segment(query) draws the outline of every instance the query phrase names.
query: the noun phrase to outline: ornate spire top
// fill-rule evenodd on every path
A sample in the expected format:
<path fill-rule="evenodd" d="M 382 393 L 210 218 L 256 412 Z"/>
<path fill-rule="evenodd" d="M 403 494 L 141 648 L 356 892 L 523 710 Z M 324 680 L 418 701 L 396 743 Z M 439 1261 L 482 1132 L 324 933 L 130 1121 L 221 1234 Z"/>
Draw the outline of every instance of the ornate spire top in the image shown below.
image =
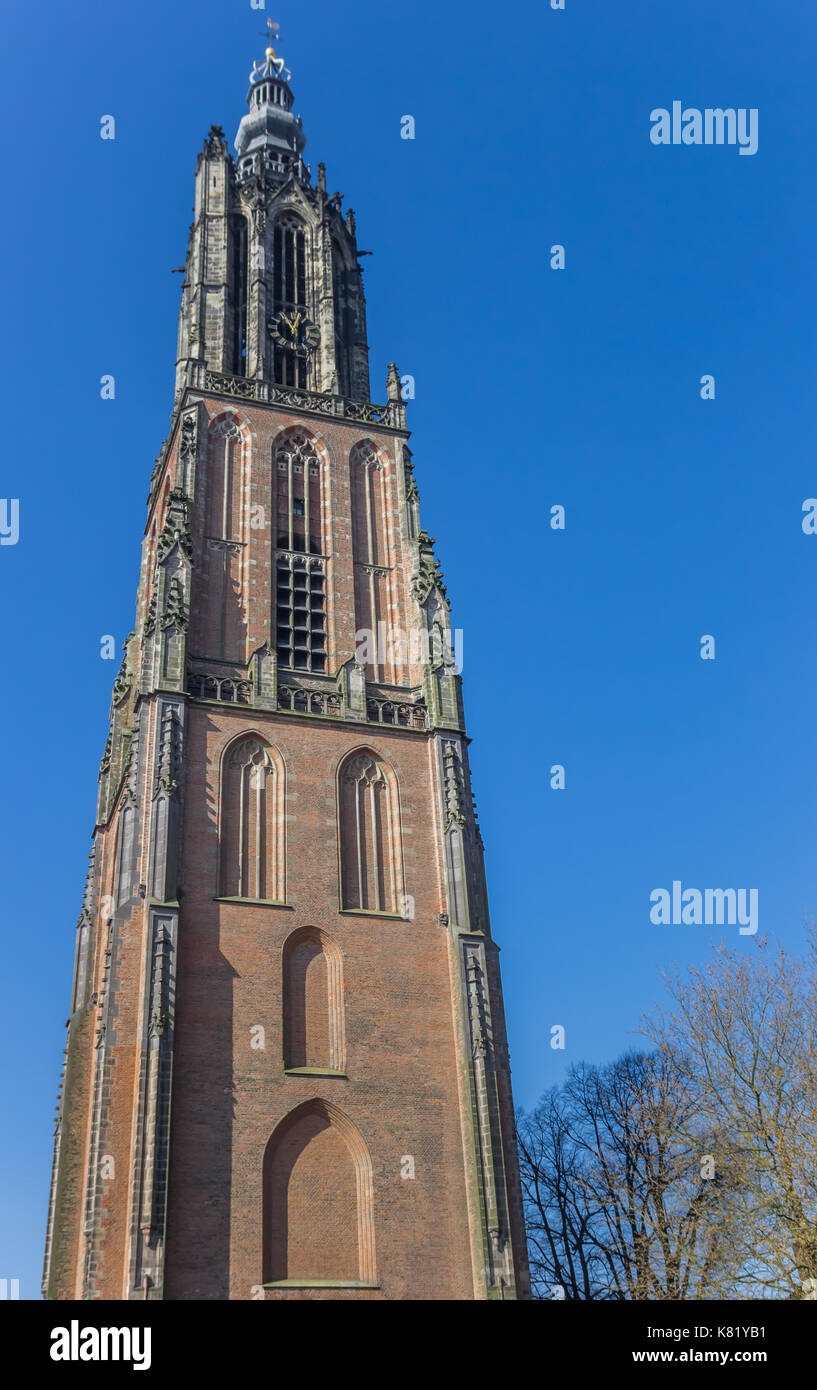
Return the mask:
<path fill-rule="evenodd" d="M 249 77 L 247 100 L 249 112 L 240 123 L 235 142 L 238 159 L 238 175 L 241 180 L 260 178 L 265 181 L 280 182 L 292 174 L 299 180 L 309 182 L 301 157 L 306 141 L 299 118 L 293 114 L 294 95 L 289 84 L 292 75 L 272 43 L 280 37 L 278 23 L 268 19 L 265 36 L 268 40 L 264 59 L 255 62 Z"/>
<path fill-rule="evenodd" d="M 280 39 L 278 22 L 267 19 L 267 31 L 261 31 L 268 41 L 263 62 L 255 61 L 249 77 L 250 84 L 254 84 L 266 78 L 275 77 L 289 81 L 292 75 L 290 70 L 286 68 L 283 58 L 278 56 L 271 42 L 273 38 Z"/>

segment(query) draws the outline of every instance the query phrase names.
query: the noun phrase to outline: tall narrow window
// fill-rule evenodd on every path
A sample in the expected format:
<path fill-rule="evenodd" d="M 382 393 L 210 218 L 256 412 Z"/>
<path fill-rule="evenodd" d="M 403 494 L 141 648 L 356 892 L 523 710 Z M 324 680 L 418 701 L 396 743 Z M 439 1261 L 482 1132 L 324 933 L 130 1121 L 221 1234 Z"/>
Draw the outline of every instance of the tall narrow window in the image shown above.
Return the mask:
<path fill-rule="evenodd" d="M 232 287 L 233 305 L 233 374 L 241 376 L 246 376 L 247 275 L 247 223 L 244 216 L 236 216 L 232 222 L 233 244 Z"/>
<path fill-rule="evenodd" d="M 342 256 L 337 244 L 333 241 L 332 251 L 335 345 L 335 351 L 338 376 L 338 390 L 341 395 L 351 394 L 349 365 L 350 323 L 350 311 L 348 305 L 348 273 L 345 267 Z"/>
<path fill-rule="evenodd" d="M 401 679 L 400 674 L 388 666 L 389 642 L 381 637 L 389 610 L 389 569 L 386 563 L 385 470 L 371 442 L 365 439 L 355 446 L 350 452 L 350 475 L 356 623 L 358 633 L 364 632 L 370 634 L 367 644 L 369 655 L 366 672 L 367 679 L 394 681 Z"/>
<path fill-rule="evenodd" d="M 398 805 L 394 775 L 385 763 L 368 750 L 360 750 L 349 756 L 339 769 L 339 826 L 341 869 L 341 904 L 344 909 L 394 914 L 403 892 L 402 853 Z"/>
<path fill-rule="evenodd" d="M 207 538 L 238 539 L 241 533 L 240 498 L 241 490 L 242 434 L 236 419 L 228 414 L 211 423 L 209 434 L 210 444 L 208 468 L 207 505 Z"/>
<path fill-rule="evenodd" d="M 116 890 L 115 904 L 118 906 L 127 901 L 133 891 L 133 868 L 136 815 L 132 801 L 126 800 L 120 813 L 117 847 Z"/>
<path fill-rule="evenodd" d="M 222 773 L 220 839 L 220 896 L 265 901 L 283 901 L 285 893 L 284 860 L 284 772 L 280 756 L 257 736 L 252 735 L 241 739 L 227 750 Z"/>
<path fill-rule="evenodd" d="M 321 475 L 319 460 L 313 443 L 305 431 L 295 430 L 286 434 L 276 448 L 273 473 L 276 489 L 277 558 L 276 565 L 276 646 L 279 662 L 283 667 L 318 672 L 326 669 L 326 563 L 322 554 Z"/>
<path fill-rule="evenodd" d="M 206 505 L 206 546 L 204 554 L 204 579 L 208 600 L 201 604 L 198 617 L 194 616 L 198 648 L 224 660 L 233 661 L 243 659 L 246 642 L 246 623 L 242 600 L 244 580 L 242 549 L 242 471 L 245 463 L 241 428 L 234 416 L 226 413 L 211 423 L 206 471 L 207 498 Z"/>
<path fill-rule="evenodd" d="M 383 564 L 386 558 L 385 549 L 385 526 L 384 469 L 373 446 L 367 439 L 354 446 L 350 453 L 350 476 L 353 534 L 353 552 L 356 561 L 372 565 Z"/>
<path fill-rule="evenodd" d="M 273 239 L 273 314 L 285 313 L 290 316 L 298 312 L 307 316 L 306 238 L 303 224 L 293 216 L 283 215 L 275 224 Z M 274 351 L 274 380 L 280 384 L 302 388 L 307 387 L 307 351 L 305 347 L 287 348 L 276 345 Z"/>

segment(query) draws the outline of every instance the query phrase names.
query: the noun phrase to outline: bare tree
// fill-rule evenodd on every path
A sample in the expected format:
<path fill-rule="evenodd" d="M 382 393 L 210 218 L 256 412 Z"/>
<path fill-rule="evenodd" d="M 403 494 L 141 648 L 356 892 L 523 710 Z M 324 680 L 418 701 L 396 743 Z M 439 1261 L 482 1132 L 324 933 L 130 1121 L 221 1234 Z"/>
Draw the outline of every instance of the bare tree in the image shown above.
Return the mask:
<path fill-rule="evenodd" d="M 706 966 L 672 974 L 667 980 L 672 1005 L 645 1023 L 644 1032 L 681 1073 L 697 1104 L 694 1128 L 702 1125 L 723 1138 L 711 1148 L 717 1168 L 728 1173 L 743 1210 L 734 1232 L 740 1268 L 731 1296 L 803 1297 L 817 1277 L 817 976 L 814 941 L 806 966 L 780 948 L 774 951 L 762 940 L 748 954 L 719 945 Z"/>
<path fill-rule="evenodd" d="M 572 1068 L 564 1086 L 547 1094 L 533 1113 L 520 1117 L 518 1129 L 533 1278 L 539 1297 L 563 1296 L 570 1299 L 697 1299 L 719 1296 L 730 1276 L 733 1244 L 730 1239 L 734 1184 L 725 1164 L 714 1182 L 703 1176 L 700 1118 L 695 1088 L 667 1051 L 650 1054 L 630 1053 L 604 1067 L 584 1065 Z"/>
<path fill-rule="evenodd" d="M 571 1130 L 573 1121 L 566 1095 L 554 1087 L 531 1113 L 518 1115 L 517 1129 L 532 1282 L 537 1297 L 560 1297 L 571 1300 L 588 1300 L 606 1297 L 606 1266 L 593 1235 L 593 1223 L 599 1219 L 599 1211 L 587 1205 L 582 1177 L 582 1151 Z"/>

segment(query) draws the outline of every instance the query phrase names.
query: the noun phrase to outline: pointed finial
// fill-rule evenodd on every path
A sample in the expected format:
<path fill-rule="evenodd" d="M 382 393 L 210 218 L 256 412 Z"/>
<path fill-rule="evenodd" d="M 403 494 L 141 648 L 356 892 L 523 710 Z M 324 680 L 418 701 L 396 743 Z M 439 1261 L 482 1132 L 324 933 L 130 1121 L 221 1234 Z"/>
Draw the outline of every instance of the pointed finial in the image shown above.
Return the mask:
<path fill-rule="evenodd" d="M 386 385 L 388 401 L 402 401 L 401 388 L 401 384 L 396 364 L 392 361 L 388 366 L 388 372 Z"/>

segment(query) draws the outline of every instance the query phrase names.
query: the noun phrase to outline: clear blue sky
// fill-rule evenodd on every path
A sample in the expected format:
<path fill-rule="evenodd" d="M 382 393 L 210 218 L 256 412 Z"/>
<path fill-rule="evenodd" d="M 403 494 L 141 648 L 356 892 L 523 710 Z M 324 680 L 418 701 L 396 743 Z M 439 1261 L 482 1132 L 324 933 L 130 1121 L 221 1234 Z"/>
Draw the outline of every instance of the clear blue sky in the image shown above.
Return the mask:
<path fill-rule="evenodd" d="M 761 931 L 800 949 L 804 918 L 817 915 L 814 712 L 816 539 L 801 532 L 801 502 L 815 494 L 815 37 L 814 0 L 690 0 L 673 6 L 648 0 L 567 0 L 564 14 L 542 0 L 501 7 L 478 0 L 395 4 L 289 0 L 277 10 L 209 0 L 127 6 L 81 0 L 64 11 L 5 10 L 1 95 L 6 146 L 3 252 L 5 436 L 1 494 L 21 499 L 20 543 L 0 549 L 4 628 L 2 836 L 6 911 L 2 1008 L 1 1277 L 21 1277 L 23 1297 L 37 1297 L 51 1155 L 51 1122 L 67 1016 L 74 940 L 115 662 L 100 660 L 100 637 L 131 629 L 149 472 L 168 427 L 180 278 L 192 202 L 195 158 L 211 122 L 234 136 L 265 17 L 279 18 L 310 159 L 355 209 L 365 260 L 374 398 L 381 399 L 387 361 L 417 378 L 409 416 L 425 526 L 435 535 L 465 647 L 465 696 L 496 936 L 501 945 L 516 1097 L 526 1107 L 576 1059 L 605 1061 L 635 1042 L 640 1013 L 661 995 L 660 967 L 703 958 L 719 929 L 652 926 L 648 894 L 662 885 L 758 887 Z M 677 99 L 686 105 L 758 107 L 760 149 L 653 147 L 648 113 Z M 117 401 L 99 400 L 101 374 L 116 375 Z M 546 526 L 553 503 L 568 511 L 564 534 Z M 551 244 L 566 245 L 566 271 L 549 269 Z M 99 118 L 116 116 L 116 142 L 99 140 Z M 716 635 L 716 661 L 699 659 L 700 636 Z M 553 763 L 566 766 L 566 791 L 548 789 Z M 550 1050 L 551 1025 L 566 1026 L 566 1051 Z M 716 400 L 699 399 L 702 374 L 715 374 Z M 416 140 L 400 140 L 402 115 L 415 115 Z"/>

